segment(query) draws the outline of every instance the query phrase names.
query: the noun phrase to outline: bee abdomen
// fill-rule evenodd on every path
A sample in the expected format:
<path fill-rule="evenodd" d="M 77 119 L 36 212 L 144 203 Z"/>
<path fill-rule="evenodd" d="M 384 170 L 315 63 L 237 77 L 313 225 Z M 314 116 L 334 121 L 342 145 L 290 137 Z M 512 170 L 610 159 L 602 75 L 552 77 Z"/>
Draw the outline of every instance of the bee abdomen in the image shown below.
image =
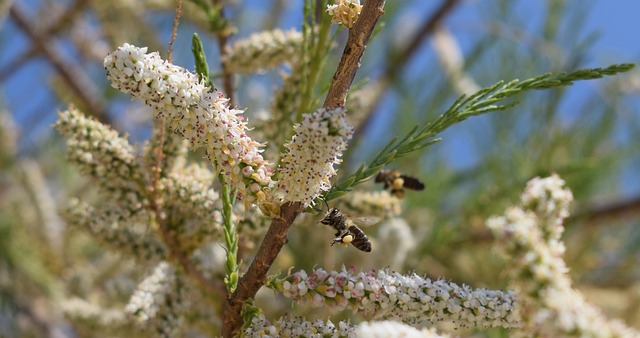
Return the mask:
<path fill-rule="evenodd" d="M 415 177 L 404 175 L 399 176 L 403 179 L 403 186 L 406 188 L 420 191 L 424 189 L 425 185 Z"/>
<path fill-rule="evenodd" d="M 353 225 L 348 228 L 348 231 L 353 235 L 353 239 L 351 242 L 352 245 L 358 249 L 365 252 L 371 252 L 372 248 L 371 243 L 367 236 L 361 229 L 354 225 Z"/>

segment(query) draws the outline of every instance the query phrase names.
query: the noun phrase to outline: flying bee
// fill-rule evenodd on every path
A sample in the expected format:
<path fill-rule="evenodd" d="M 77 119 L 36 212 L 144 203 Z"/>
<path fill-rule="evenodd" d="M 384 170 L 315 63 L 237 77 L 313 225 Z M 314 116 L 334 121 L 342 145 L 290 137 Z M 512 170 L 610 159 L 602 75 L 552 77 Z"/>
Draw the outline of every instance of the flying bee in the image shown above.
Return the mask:
<path fill-rule="evenodd" d="M 375 180 L 376 183 L 384 183 L 384 189 L 391 189 L 390 193 L 397 198 L 402 199 L 404 196 L 404 188 L 415 190 L 419 191 L 424 189 L 424 184 L 416 178 L 411 176 L 401 174 L 401 173 L 396 170 L 385 170 L 383 169 L 376 175 Z"/>
<path fill-rule="evenodd" d="M 355 247 L 361 251 L 370 252 L 372 248 L 370 240 L 367 236 L 355 223 L 357 221 L 360 225 L 365 226 L 371 225 L 376 223 L 380 220 L 376 217 L 361 217 L 352 219 L 344 215 L 336 208 L 332 208 L 320 222 L 320 223 L 328 225 L 336 230 L 335 238 L 332 240 L 331 245 L 338 244 L 345 247 L 350 243 Z"/>

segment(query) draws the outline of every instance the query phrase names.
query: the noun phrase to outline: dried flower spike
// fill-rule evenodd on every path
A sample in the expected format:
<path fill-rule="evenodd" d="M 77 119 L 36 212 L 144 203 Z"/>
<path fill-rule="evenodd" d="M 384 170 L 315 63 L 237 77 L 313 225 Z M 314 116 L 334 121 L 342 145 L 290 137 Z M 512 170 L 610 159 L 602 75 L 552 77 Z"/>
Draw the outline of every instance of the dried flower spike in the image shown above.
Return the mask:
<path fill-rule="evenodd" d="M 359 0 L 338 0 L 337 4 L 331 5 L 327 5 L 327 13 L 332 16 L 332 23 L 337 24 L 341 24 L 347 28 L 352 28 L 361 13 L 362 7 Z"/>

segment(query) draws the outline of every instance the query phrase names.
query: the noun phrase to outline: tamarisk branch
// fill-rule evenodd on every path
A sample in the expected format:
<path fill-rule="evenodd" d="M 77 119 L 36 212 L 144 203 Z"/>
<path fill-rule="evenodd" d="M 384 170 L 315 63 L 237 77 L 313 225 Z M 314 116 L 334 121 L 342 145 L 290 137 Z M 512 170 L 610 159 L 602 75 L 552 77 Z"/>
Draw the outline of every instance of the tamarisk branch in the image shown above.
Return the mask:
<path fill-rule="evenodd" d="M 287 240 L 289 227 L 303 210 L 300 202 L 289 202 L 281 206 L 280 217 L 273 220 L 266 235 L 261 244 L 255 257 L 248 270 L 240 279 L 236 291 L 228 298 L 224 312 L 222 334 L 225 338 L 235 336 L 242 325 L 242 316 L 241 312 L 244 302 L 253 298 L 265 281 L 267 272 Z M 384 0 L 370 0 L 365 2 L 361 13 L 353 28 L 349 32 L 349 36 L 342 57 L 332 81 L 327 96 L 323 105 L 324 108 L 337 108 L 345 105 L 347 93 L 352 83 L 369 39 L 378 20 L 383 13 Z"/>

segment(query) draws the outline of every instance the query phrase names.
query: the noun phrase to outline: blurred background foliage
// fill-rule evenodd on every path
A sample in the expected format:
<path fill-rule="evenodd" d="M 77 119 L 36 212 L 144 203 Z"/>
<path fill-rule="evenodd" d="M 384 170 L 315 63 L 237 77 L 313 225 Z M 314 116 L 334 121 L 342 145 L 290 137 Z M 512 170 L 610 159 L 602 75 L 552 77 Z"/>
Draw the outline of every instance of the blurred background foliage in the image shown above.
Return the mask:
<path fill-rule="evenodd" d="M 501 259 L 495 252 L 484 220 L 516 202 L 528 179 L 557 172 L 573 191 L 576 202 L 566 228 L 567 262 L 576 287 L 608 314 L 640 329 L 640 122 L 640 75 L 637 70 L 619 76 L 578 84 L 572 87 L 526 94 L 517 108 L 473 118 L 444 132 L 442 142 L 398 161 L 393 167 L 422 180 L 427 188 L 421 192 L 406 192 L 401 219 L 392 218 L 366 230 L 375 245 L 372 254 L 327 246 L 333 231 L 315 222 L 322 216 L 306 215 L 298 220 L 271 273 L 316 266 L 335 270 L 344 265 L 365 269 L 386 267 L 439 277 L 477 287 L 505 289 Z M 4 96 L 0 114 L 0 337 L 117 336 L 93 331 L 100 321 L 65 319 L 58 302 L 74 296 L 114 308 L 123 307 L 143 273 L 129 258 L 104 250 L 84 232 L 68 228 L 59 213 L 72 196 L 95 201 L 96 191 L 65 161 L 63 140 L 49 128 L 59 110 L 72 103 L 140 143 L 150 136 L 150 111 L 110 88 L 102 68 L 103 56 L 125 42 L 165 53 L 174 13 L 175 1 L 73 0 L 5 1 L 0 6 L 0 79 Z M 436 56 L 442 51 L 433 35 L 444 34 L 459 47 L 463 62 L 458 66 L 469 88 L 487 86 L 499 80 L 523 79 L 543 73 L 639 61 L 601 53 L 595 46 L 602 32 L 586 24 L 595 2 L 548 0 L 533 6 L 526 1 L 445 1 L 387 1 L 383 25 L 366 51 L 355 85 L 368 100 L 359 113 L 370 113 L 358 130 L 339 173 L 348 174 L 375 154 L 389 139 L 441 114 L 466 89 Z M 201 35 L 213 74 L 220 71 L 217 31 L 233 29 L 232 41 L 262 29 L 301 27 L 303 1 L 286 0 L 260 1 L 222 1 L 224 12 L 202 10 L 201 0 L 185 1 L 173 62 L 193 70 L 190 46 L 193 31 Z M 236 78 L 238 106 L 246 108 L 250 123 L 268 112 L 271 95 L 281 82 L 280 70 Z M 290 311 L 324 319 L 328 313 L 292 305 L 269 292 L 261 293 L 257 303 L 275 315 Z M 347 35 L 343 29 L 335 37 L 335 46 L 323 68 L 315 99 L 321 102 Z M 257 243 L 247 240 L 243 247 L 245 268 Z M 430 21 L 445 31 L 430 30 L 419 34 L 419 27 Z M 495 330 L 476 335 L 500 336 L 506 333 Z M 380 91 L 367 92 L 370 83 L 379 84 Z M 358 189 L 381 190 L 369 182 Z M 332 320 L 352 316 L 345 313 L 331 315 Z M 414 40 L 415 48 L 406 48 Z"/>

